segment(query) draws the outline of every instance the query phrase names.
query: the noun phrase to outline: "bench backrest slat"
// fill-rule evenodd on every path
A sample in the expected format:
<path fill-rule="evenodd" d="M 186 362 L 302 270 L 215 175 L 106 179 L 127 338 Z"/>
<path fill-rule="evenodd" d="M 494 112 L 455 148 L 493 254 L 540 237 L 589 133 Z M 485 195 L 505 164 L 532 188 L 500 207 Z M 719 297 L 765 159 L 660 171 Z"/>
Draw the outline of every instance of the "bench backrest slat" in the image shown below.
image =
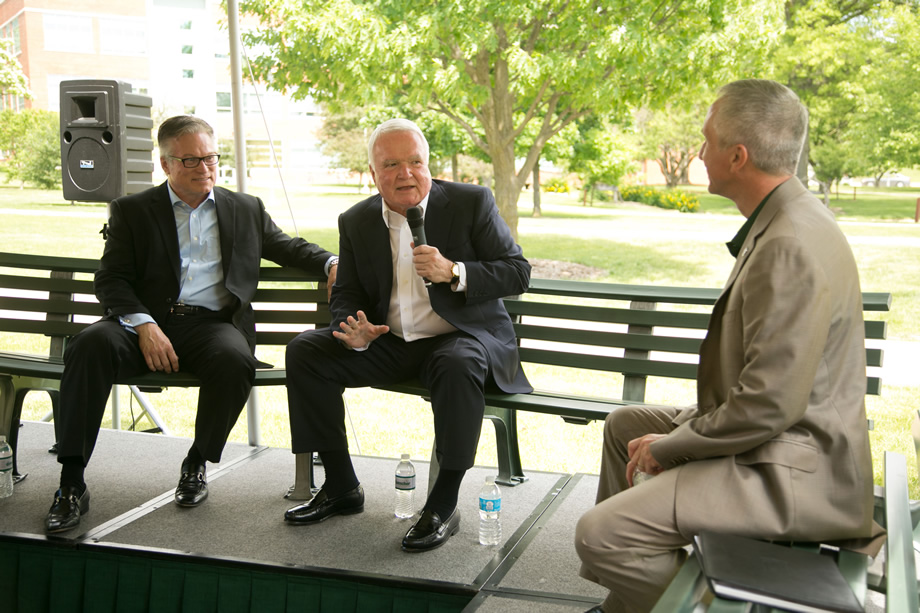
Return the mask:
<path fill-rule="evenodd" d="M 693 379 L 696 375 L 699 346 L 710 317 L 709 312 L 700 312 L 699 305 L 713 305 L 721 290 L 710 288 L 688 288 L 534 279 L 526 296 L 506 298 L 505 304 L 514 321 L 523 362 L 625 374 L 625 383 L 644 385 L 645 376 Z M 102 315 L 100 306 L 94 299 L 92 279 L 71 279 L 74 273 L 92 273 L 98 265 L 96 260 L 0 253 L 0 294 L 0 311 L 0 331 L 51 336 L 53 343 L 71 336 Z M 304 329 L 327 326 L 330 320 L 325 279 L 296 269 L 268 265 L 260 269 L 260 283 L 253 300 L 254 316 L 257 326 L 257 344 L 283 346 Z M 887 311 L 890 307 L 890 293 L 863 293 L 865 311 Z M 885 339 L 888 327 L 885 321 L 864 321 L 868 339 Z M 883 350 L 867 347 L 867 364 L 872 367 L 882 366 Z M 867 394 L 879 394 L 882 385 L 878 376 L 867 377 Z M 13 268 L 27 269 L 23 275 L 11 274 Z M 60 355 L 60 344 L 51 354 Z M 22 313 L 45 314 L 39 318 Z M 30 290 L 44 293 L 35 297 Z M 72 299 L 78 293 L 83 300 Z"/>
<path fill-rule="evenodd" d="M 94 296 L 93 280 L 88 280 L 42 277 L 0 274 L 0 287 L 16 290 L 37 291 L 47 292 L 56 291 Z"/>
<path fill-rule="evenodd" d="M 505 301 L 507 309 L 512 316 L 532 316 L 566 320 L 602 323 L 659 326 L 694 329 L 706 329 L 709 319 L 709 313 L 695 313 L 672 311 L 653 311 L 633 309 L 543 302 L 533 302 L 525 300 L 509 299 Z"/>
<path fill-rule="evenodd" d="M 102 306 L 97 302 L 91 302 L 77 301 L 65 298 L 30 298 L 1 296 L 0 301 L 0 309 L 18 311 L 53 314 L 76 315 L 102 317 Z"/>

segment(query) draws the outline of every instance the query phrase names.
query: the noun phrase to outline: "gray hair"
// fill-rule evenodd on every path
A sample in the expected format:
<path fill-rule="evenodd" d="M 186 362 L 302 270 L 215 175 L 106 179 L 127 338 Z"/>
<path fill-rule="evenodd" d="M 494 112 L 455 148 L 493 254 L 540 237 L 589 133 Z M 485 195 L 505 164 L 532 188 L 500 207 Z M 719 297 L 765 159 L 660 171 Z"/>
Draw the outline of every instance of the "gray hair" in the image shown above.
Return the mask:
<path fill-rule="evenodd" d="M 803 146 L 808 123 L 808 112 L 795 93 L 787 87 L 774 81 L 761 79 L 745 79 L 726 84 L 719 91 L 719 96 L 713 106 L 711 122 L 720 148 L 741 144 L 746 147 L 751 161 L 755 168 L 772 175 L 795 174 Z"/>
<path fill-rule="evenodd" d="M 371 168 L 375 170 L 374 161 L 374 147 L 378 138 L 383 134 L 394 132 L 411 132 L 415 134 L 420 138 L 422 145 L 422 157 L 427 165 L 429 157 L 429 146 L 427 140 L 418 125 L 408 119 L 400 118 L 394 118 L 386 121 L 378 125 L 372 133 L 368 142 L 368 161 Z"/>
<path fill-rule="evenodd" d="M 188 134 L 206 133 L 212 140 L 214 137 L 214 132 L 212 127 L 204 120 L 191 115 L 181 115 L 172 117 L 164 121 L 159 127 L 157 135 L 157 143 L 162 156 L 171 154 L 170 144 L 172 140 Z"/>

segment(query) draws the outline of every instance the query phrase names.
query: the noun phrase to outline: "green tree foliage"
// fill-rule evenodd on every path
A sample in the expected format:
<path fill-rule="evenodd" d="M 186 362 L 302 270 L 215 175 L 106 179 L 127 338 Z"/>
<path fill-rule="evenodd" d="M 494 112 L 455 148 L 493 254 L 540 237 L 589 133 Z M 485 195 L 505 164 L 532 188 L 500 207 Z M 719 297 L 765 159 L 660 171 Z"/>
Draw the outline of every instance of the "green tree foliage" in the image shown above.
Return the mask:
<path fill-rule="evenodd" d="M 827 198 L 830 186 L 843 176 L 869 173 L 879 175 L 898 165 L 910 165 L 916 161 L 915 128 L 920 117 L 917 106 L 913 101 L 918 83 L 916 66 L 920 60 L 916 39 L 917 25 L 917 2 L 910 0 L 895 3 L 866 0 L 789 0 L 786 4 L 786 29 L 770 60 L 775 78 L 795 90 L 809 109 L 809 160 Z"/>
<path fill-rule="evenodd" d="M 244 37 L 254 50 L 253 71 L 273 88 L 341 107 L 378 104 L 397 98 L 420 109 L 434 110 L 453 120 L 494 165 L 494 189 L 501 214 L 516 235 L 518 197 L 546 143 L 568 125 L 593 113 L 625 117 L 638 105 L 659 106 L 682 91 L 687 84 L 710 78 L 734 62 L 736 55 L 760 46 L 773 33 L 777 0 L 699 0 L 695 2 L 648 0 L 420 0 L 411 4 L 400 0 L 381 0 L 371 3 L 355 0 L 244 0 L 240 10 L 259 19 L 261 26 Z M 518 140 L 531 133 L 522 164 L 515 163 Z"/>
<path fill-rule="evenodd" d="M 686 177 L 690 163 L 697 157 L 702 141 L 701 129 L 707 112 L 709 96 L 699 95 L 690 103 L 685 106 L 670 104 L 658 111 L 643 109 L 637 114 L 636 125 L 641 145 L 639 150 L 643 159 L 654 159 L 659 166 L 669 188 L 677 187 Z"/>
<path fill-rule="evenodd" d="M 875 55 L 871 63 L 863 68 L 866 84 L 866 92 L 857 114 L 853 118 L 849 137 L 853 143 L 853 149 L 859 152 L 864 172 L 872 175 L 878 180 L 888 170 L 915 165 L 920 157 L 920 101 L 917 96 L 920 89 L 920 42 L 916 33 L 920 30 L 920 17 L 916 7 L 902 5 L 893 7 L 879 18 L 875 34 L 882 52 Z"/>
<path fill-rule="evenodd" d="M 0 93 L 11 94 L 28 98 L 31 98 L 31 94 L 28 84 L 28 80 L 23 71 L 20 63 L 13 52 L 13 40 L 0 38 Z"/>
<path fill-rule="evenodd" d="M 332 160 L 333 167 L 359 174 L 359 190 L 364 183 L 363 177 L 368 171 L 367 140 L 368 134 L 368 128 L 363 120 L 366 114 L 361 107 L 340 113 L 325 111 L 323 125 L 319 132 L 320 150 Z"/>
<path fill-rule="evenodd" d="M 42 188 L 50 189 L 61 186 L 59 127 L 58 113 L 54 112 L 30 109 L 26 109 L 18 112 L 10 110 L 0 111 L 0 151 L 5 151 L 5 158 L 0 166 L 5 173 L 8 181 L 19 181 L 21 186 L 27 182 Z"/>
<path fill-rule="evenodd" d="M 634 144 L 618 127 L 603 119 L 592 116 L 578 122 L 577 129 L 577 136 L 572 145 L 572 152 L 568 159 L 568 168 L 570 172 L 576 173 L 583 183 L 584 195 L 583 203 L 593 202 L 594 192 L 599 184 L 618 185 L 623 176 L 635 168 L 632 160 L 636 157 Z"/>

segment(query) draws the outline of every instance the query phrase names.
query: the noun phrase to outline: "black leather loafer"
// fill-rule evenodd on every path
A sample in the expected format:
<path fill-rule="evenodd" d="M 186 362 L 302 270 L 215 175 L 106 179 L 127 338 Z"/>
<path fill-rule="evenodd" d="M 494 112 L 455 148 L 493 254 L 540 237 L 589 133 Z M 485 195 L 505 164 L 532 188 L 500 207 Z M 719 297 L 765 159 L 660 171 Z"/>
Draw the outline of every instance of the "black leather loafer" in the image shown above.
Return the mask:
<path fill-rule="evenodd" d="M 294 507 L 285 512 L 284 520 L 294 525 L 303 525 L 317 523 L 335 515 L 347 515 L 361 513 L 364 509 L 364 494 L 363 487 L 359 485 L 356 488 L 333 498 L 327 497 L 325 489 L 321 489 L 309 502 Z"/>
<path fill-rule="evenodd" d="M 197 506 L 203 502 L 208 496 L 208 489 L 206 479 L 206 465 L 203 463 L 199 464 L 183 464 L 182 469 L 182 473 L 175 494 L 175 503 L 182 507 L 192 507 Z"/>
<path fill-rule="evenodd" d="M 446 543 L 448 539 L 459 531 L 460 519 L 459 509 L 455 509 L 451 515 L 443 523 L 437 512 L 425 509 L 422 513 L 420 518 L 407 532 L 402 542 L 402 550 L 412 553 L 431 550 L 437 548 Z"/>
<path fill-rule="evenodd" d="M 54 501 L 46 517 L 45 526 L 47 533 L 56 533 L 69 530 L 79 525 L 82 516 L 88 512 L 90 496 L 88 487 L 79 495 L 77 488 L 70 486 L 64 486 L 56 491 Z"/>

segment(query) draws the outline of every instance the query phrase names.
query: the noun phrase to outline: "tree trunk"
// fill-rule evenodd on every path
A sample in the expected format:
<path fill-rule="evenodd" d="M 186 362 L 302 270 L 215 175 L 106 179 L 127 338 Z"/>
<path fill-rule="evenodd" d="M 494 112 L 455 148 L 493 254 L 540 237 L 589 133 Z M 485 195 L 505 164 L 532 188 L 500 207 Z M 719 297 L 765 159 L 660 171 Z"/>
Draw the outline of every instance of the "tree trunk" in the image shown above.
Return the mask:
<path fill-rule="evenodd" d="M 451 174 L 453 182 L 459 182 L 459 165 L 458 154 L 454 153 L 451 157 Z"/>
<path fill-rule="evenodd" d="M 518 212 L 517 205 L 522 187 L 516 176 L 513 158 L 512 156 L 493 156 L 494 183 L 493 189 L 500 214 L 507 224 L 515 241 L 518 235 Z"/>
<path fill-rule="evenodd" d="M 541 206 L 540 168 L 539 158 L 534 166 L 532 175 L 533 179 L 533 208 L 532 217 L 541 217 L 542 213 Z"/>

